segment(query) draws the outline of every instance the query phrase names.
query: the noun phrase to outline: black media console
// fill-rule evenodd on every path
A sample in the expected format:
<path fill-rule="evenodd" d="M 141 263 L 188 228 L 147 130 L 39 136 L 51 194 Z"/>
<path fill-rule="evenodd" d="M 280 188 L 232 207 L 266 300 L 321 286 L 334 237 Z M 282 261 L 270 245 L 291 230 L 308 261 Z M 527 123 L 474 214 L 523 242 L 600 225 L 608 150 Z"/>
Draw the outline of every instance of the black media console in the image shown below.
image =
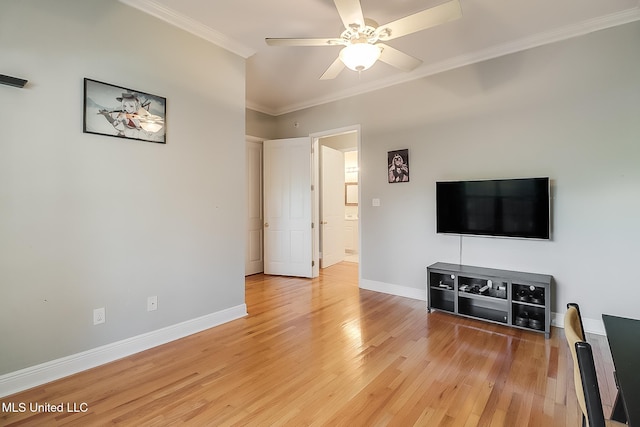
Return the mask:
<path fill-rule="evenodd" d="M 551 312 L 550 308 L 552 276 L 548 275 L 477 267 L 439 262 L 427 267 L 427 311 L 437 310 L 449 312 L 457 315 L 479 319 L 522 329 L 544 333 L 546 338 L 550 338 Z"/>

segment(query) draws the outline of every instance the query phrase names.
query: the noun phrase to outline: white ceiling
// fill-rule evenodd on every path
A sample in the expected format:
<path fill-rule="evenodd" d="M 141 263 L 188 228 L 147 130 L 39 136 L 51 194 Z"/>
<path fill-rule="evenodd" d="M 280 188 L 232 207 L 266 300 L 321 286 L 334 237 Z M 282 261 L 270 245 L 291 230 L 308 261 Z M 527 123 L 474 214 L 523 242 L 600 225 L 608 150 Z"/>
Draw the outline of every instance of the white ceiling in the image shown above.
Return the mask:
<path fill-rule="evenodd" d="M 339 37 L 344 28 L 332 0 L 119 0 L 124 3 L 148 13 L 223 47 L 247 59 L 246 107 L 262 112 L 277 115 L 403 82 L 487 59 L 630 22 L 640 20 L 640 0 L 460 0 L 463 15 L 461 19 L 387 42 L 391 46 L 423 60 L 423 64 L 410 73 L 405 73 L 379 61 L 370 69 L 359 74 L 346 68 L 335 80 L 318 80 L 337 55 L 341 46 L 311 47 L 268 47 L 264 41 L 266 37 L 280 38 Z M 364 16 L 383 24 L 439 4 L 444 0 L 361 0 Z"/>

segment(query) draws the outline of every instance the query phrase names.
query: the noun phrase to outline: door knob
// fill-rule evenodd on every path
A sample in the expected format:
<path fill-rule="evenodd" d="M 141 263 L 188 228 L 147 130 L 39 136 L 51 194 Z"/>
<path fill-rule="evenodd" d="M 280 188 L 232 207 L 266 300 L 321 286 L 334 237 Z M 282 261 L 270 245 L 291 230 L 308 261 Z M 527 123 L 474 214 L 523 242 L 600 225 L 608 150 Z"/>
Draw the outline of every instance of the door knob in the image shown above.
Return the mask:
<path fill-rule="evenodd" d="M 270 227 L 269 226 L 269 223 L 265 223 L 264 226 L 266 228 Z"/>

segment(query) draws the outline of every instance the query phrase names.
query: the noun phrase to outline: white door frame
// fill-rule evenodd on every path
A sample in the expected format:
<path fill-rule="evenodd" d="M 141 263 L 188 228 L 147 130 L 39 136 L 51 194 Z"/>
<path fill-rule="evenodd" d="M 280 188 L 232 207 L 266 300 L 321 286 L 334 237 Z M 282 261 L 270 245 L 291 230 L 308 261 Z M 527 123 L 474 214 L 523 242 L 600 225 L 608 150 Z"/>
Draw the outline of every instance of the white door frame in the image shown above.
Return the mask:
<path fill-rule="evenodd" d="M 254 145 L 259 148 L 259 165 L 258 188 L 254 188 L 251 184 L 249 171 L 246 172 L 247 184 L 247 197 L 245 209 L 247 219 L 246 223 L 245 238 L 245 276 L 262 272 L 264 271 L 264 260 L 263 255 L 264 251 L 263 242 L 263 213 L 262 182 L 263 178 L 262 171 L 262 147 L 263 139 L 249 136 L 245 136 L 245 143 L 247 147 L 245 155 L 246 159 L 245 163 L 248 168 L 250 146 Z M 258 211 L 256 216 L 250 219 L 250 203 L 254 203 Z M 252 246 L 257 252 L 252 259 Z M 253 192 L 250 190 L 254 190 L 258 193 Z"/>
<path fill-rule="evenodd" d="M 314 184 L 314 191 L 312 191 L 312 216 L 314 225 L 313 234 L 313 250 L 312 254 L 313 260 L 313 277 L 317 277 L 319 274 L 319 224 L 320 219 L 319 206 L 320 191 L 318 191 L 319 175 L 320 164 L 319 163 L 319 140 L 324 137 L 333 136 L 356 131 L 358 158 L 358 164 L 361 165 L 361 126 L 358 124 L 320 132 L 312 133 L 310 135 L 312 143 L 312 180 Z M 361 263 L 358 263 L 358 280 L 361 281 Z M 358 234 L 358 239 L 359 247 L 361 247 L 360 243 L 361 239 L 360 234 L 363 227 L 359 227 Z M 358 200 L 363 201 L 360 194 L 362 186 L 358 185 Z"/>
<path fill-rule="evenodd" d="M 361 126 L 358 124 L 320 132 L 313 133 L 309 134 L 312 146 L 312 181 L 313 185 L 312 198 L 312 215 L 314 226 L 312 233 L 312 240 L 313 244 L 312 253 L 313 264 L 312 271 L 312 277 L 319 277 L 319 222 L 320 218 L 319 211 L 319 198 L 320 196 L 318 188 L 319 176 L 319 139 L 325 137 L 332 136 L 355 131 L 357 136 L 358 164 L 362 165 L 361 156 Z M 267 139 L 247 135 L 245 139 L 257 142 L 262 142 Z M 358 227 L 358 245 L 361 249 L 361 233 L 362 227 Z M 360 262 L 358 263 L 358 281 L 362 282 Z M 362 203 L 361 191 L 362 186 L 358 185 L 358 200 Z"/>

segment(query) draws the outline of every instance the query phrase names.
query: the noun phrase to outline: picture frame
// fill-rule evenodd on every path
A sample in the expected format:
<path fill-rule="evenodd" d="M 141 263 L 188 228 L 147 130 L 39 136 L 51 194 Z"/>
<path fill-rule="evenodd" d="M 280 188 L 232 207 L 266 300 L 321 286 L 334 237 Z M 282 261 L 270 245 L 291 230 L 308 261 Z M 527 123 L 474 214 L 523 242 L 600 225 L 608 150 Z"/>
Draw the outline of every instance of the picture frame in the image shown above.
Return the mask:
<path fill-rule="evenodd" d="M 345 206 L 358 206 L 358 182 L 346 182 L 345 185 Z"/>
<path fill-rule="evenodd" d="M 409 149 L 400 149 L 402 150 L 389 151 L 388 154 L 387 170 L 388 174 L 388 182 L 390 183 L 409 182 Z"/>
<path fill-rule="evenodd" d="M 83 132 L 88 133 L 136 140 L 155 143 L 166 144 L 166 98 L 148 93 L 90 79 L 84 78 Z"/>

